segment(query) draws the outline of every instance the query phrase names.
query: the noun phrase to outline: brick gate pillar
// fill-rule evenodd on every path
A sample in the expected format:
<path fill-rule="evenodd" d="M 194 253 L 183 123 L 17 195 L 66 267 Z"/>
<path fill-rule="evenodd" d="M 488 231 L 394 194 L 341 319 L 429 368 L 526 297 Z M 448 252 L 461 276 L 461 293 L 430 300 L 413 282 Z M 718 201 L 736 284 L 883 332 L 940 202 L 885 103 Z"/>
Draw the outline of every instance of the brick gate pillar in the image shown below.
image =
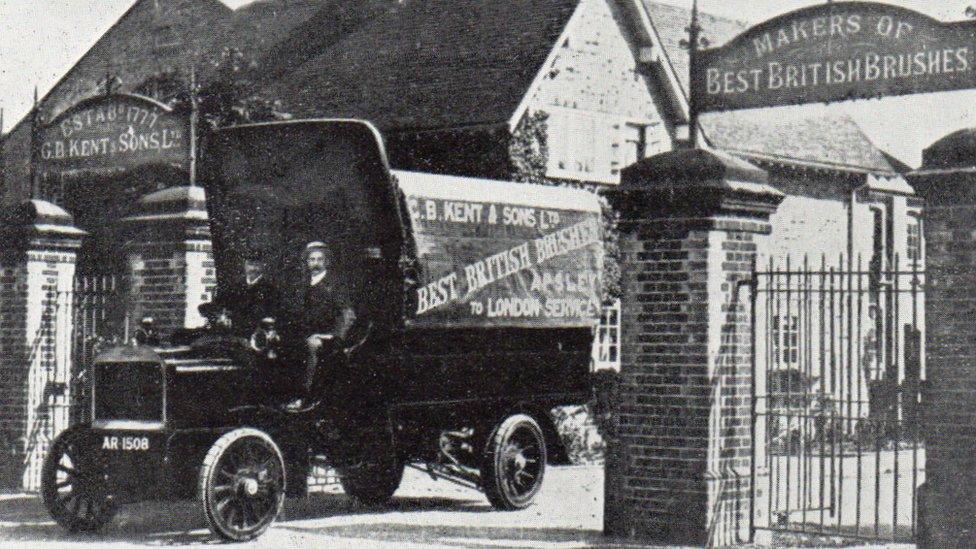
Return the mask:
<path fill-rule="evenodd" d="M 976 175 L 968 165 L 962 169 L 945 169 L 913 175 L 911 181 L 916 190 L 926 201 L 925 217 L 926 283 L 925 307 L 926 335 L 925 381 L 923 385 L 921 427 L 925 442 L 925 483 L 918 496 L 919 548 L 976 548 Z M 957 157 L 971 164 L 973 156 Z"/>
<path fill-rule="evenodd" d="M 126 244 L 130 281 L 128 306 L 130 317 L 136 322 L 147 316 L 154 318 L 159 333 L 168 334 L 179 328 L 200 327 L 204 322 L 197 309 L 199 305 L 210 300 L 216 283 L 204 189 L 200 187 L 181 186 L 166 189 L 146 195 L 139 202 L 136 212 L 122 221 L 128 226 L 129 238 Z"/>
<path fill-rule="evenodd" d="M 606 469 L 605 534 L 648 542 L 724 546 L 749 539 L 752 442 L 750 398 L 752 378 L 749 290 L 757 249 L 757 236 L 770 233 L 769 217 L 784 196 L 766 184 L 766 173 L 750 164 L 713 151 L 679 150 L 651 157 L 624 170 L 621 185 L 609 197 L 621 215 L 623 263 L 621 383 L 615 409 L 617 433 L 610 441 Z"/>
<path fill-rule="evenodd" d="M 0 450 L 6 455 L 0 456 L 0 481 L 10 489 L 39 490 L 41 464 L 49 442 L 69 424 L 72 360 L 73 285 L 77 251 L 85 233 L 74 226 L 72 216 L 52 203 L 31 199 L 5 212 L 2 229 L 3 250 L 0 254 Z"/>

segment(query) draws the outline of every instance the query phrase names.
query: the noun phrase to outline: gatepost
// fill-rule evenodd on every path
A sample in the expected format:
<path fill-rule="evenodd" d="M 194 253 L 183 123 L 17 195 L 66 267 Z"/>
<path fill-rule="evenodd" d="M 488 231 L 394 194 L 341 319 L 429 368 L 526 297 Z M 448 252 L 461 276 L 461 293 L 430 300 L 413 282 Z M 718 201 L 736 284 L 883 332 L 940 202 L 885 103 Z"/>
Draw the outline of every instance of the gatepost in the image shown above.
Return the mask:
<path fill-rule="evenodd" d="M 926 201 L 925 219 L 926 263 L 926 355 L 921 428 L 925 442 L 925 483 L 920 491 L 918 505 L 918 546 L 923 549 L 976 547 L 976 174 L 972 168 L 974 145 L 972 129 L 949 136 L 926 151 L 926 161 L 921 171 L 911 175 L 911 183 Z"/>
<path fill-rule="evenodd" d="M 131 318 L 137 322 L 144 317 L 154 318 L 156 330 L 162 334 L 172 333 L 176 329 L 202 326 L 204 321 L 198 311 L 198 306 L 211 299 L 216 282 L 204 189 L 196 186 L 178 186 L 148 194 L 141 199 L 136 212 L 122 221 L 129 227 L 130 237 L 126 245 L 130 279 L 129 309 Z"/>
<path fill-rule="evenodd" d="M 0 434 L 5 445 L 3 480 L 9 489 L 39 490 L 41 463 L 51 440 L 69 424 L 72 366 L 71 362 L 73 307 L 72 293 L 77 253 L 85 232 L 75 227 L 72 216 L 59 207 L 41 200 L 29 200 L 5 212 L 2 229 L 4 249 L 0 257 L 0 404 Z"/>
<path fill-rule="evenodd" d="M 658 155 L 627 168 L 610 199 L 621 214 L 623 266 L 621 383 L 615 412 L 618 422 L 616 436 L 611 438 L 607 461 L 605 534 L 648 542 L 721 546 L 748 541 L 750 532 L 752 440 L 751 396 L 752 382 L 749 289 L 757 252 L 758 237 L 770 234 L 769 215 L 775 211 L 784 195 L 768 185 L 765 171 L 717 151 L 679 150 Z"/>

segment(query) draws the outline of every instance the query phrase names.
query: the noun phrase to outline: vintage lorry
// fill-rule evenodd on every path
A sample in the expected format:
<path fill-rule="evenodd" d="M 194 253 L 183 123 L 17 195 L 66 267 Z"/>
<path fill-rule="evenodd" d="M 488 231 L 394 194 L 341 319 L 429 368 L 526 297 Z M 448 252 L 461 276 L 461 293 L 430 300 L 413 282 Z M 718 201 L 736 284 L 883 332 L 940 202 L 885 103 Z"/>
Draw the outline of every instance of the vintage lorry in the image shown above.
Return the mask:
<path fill-rule="evenodd" d="M 104 351 L 94 360 L 90 382 L 90 420 L 64 431 L 53 444 L 43 468 L 43 499 L 54 520 L 70 531 L 93 531 L 105 526 L 120 504 L 153 499 L 199 497 L 213 534 L 232 541 L 258 537 L 276 519 L 286 495 L 304 495 L 311 465 L 324 459 L 336 469 L 345 492 L 362 501 L 376 504 L 392 498 L 406 465 L 483 491 L 497 509 L 527 507 L 540 488 L 547 463 L 567 460 L 549 411 L 556 406 L 582 403 L 590 397 L 589 374 L 594 327 L 599 315 L 603 254 L 600 206 L 594 194 L 580 190 L 390 170 L 379 134 L 365 121 L 313 120 L 251 125 L 221 130 L 208 144 L 199 170 L 206 187 L 218 289 L 214 307 L 224 308 L 235 323 L 176 334 L 163 343 L 129 344 Z M 357 314 L 355 324 L 343 341 L 322 357 L 312 402 L 296 410 L 285 407 L 304 370 L 304 335 L 295 320 L 301 316 L 300 287 L 308 283 L 301 252 L 309 241 L 323 242 L 333 251 L 332 275 L 344 285 Z M 260 255 L 280 296 L 273 324 L 248 325 L 249 312 L 236 297 L 244 284 L 244 261 Z"/>

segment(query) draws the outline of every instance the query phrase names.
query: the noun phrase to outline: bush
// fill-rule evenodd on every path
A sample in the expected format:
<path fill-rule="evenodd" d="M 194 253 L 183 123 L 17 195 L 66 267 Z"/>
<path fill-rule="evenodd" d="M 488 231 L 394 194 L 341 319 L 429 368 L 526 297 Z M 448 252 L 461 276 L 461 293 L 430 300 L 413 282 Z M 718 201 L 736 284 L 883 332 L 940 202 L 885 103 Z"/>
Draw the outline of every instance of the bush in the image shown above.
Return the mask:
<path fill-rule="evenodd" d="M 600 464 L 604 462 L 607 443 L 616 432 L 617 421 L 611 405 L 618 392 L 620 373 L 612 370 L 602 370 L 592 374 L 591 383 L 593 390 L 593 397 L 587 404 L 580 406 L 571 406 L 556 408 L 552 411 L 554 422 L 566 448 L 571 462 L 575 464 Z"/>

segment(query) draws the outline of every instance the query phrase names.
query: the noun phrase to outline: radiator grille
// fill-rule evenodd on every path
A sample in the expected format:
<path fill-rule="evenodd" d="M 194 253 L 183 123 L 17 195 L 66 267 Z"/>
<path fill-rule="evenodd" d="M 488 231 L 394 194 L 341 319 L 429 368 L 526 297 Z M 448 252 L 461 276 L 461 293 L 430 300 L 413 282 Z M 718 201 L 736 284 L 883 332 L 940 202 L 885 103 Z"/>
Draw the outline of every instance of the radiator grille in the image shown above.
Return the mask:
<path fill-rule="evenodd" d="M 96 364 L 94 383 L 94 420 L 163 421 L 163 367 L 157 362 L 106 362 Z"/>

